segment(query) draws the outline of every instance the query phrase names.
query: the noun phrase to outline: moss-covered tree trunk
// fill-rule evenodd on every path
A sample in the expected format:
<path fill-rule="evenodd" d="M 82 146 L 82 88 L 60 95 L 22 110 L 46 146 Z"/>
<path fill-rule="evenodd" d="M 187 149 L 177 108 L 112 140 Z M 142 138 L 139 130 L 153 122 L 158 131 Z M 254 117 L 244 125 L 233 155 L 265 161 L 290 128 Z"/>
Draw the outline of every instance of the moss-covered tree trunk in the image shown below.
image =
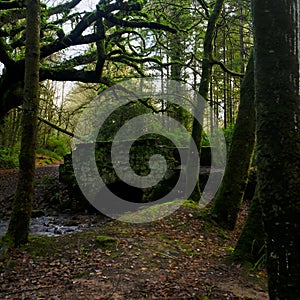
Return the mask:
<path fill-rule="evenodd" d="M 258 178 L 258 196 L 262 204 L 264 229 L 266 234 L 267 256 L 267 265 L 270 300 L 278 299 L 293 300 L 300 299 L 300 183 L 300 120 L 299 73 L 299 5 L 298 0 L 282 1 L 253 0 L 253 11 L 255 42 L 255 79 L 257 119 L 257 156 Z"/>
<path fill-rule="evenodd" d="M 201 79 L 199 89 L 199 94 L 206 100 L 208 99 L 209 89 L 210 84 L 211 80 L 212 71 L 213 51 L 213 43 L 216 31 L 216 26 L 223 8 L 224 0 L 216 0 L 213 10 L 209 18 L 204 40 L 204 44 L 202 64 Z M 194 118 L 192 126 L 192 137 L 197 147 L 200 157 L 201 153 L 202 131 L 202 125 Z M 199 179 L 190 197 L 191 200 L 198 202 L 201 197 L 200 184 L 199 186 Z M 199 120 L 203 120 L 204 109 L 202 101 L 197 101 L 198 105 L 195 109 L 195 114 L 199 114 Z M 195 167 L 190 166 L 190 160 L 188 160 L 187 172 Z"/>
<path fill-rule="evenodd" d="M 250 263 L 253 265 L 261 260 L 265 254 L 265 236 L 263 228 L 262 217 L 262 209 L 261 204 L 259 198 L 257 194 L 258 189 L 257 187 L 254 196 L 252 200 L 249 212 L 241 234 L 236 245 L 233 255 L 234 260 L 239 262 L 246 263 Z"/>
<path fill-rule="evenodd" d="M 228 157 L 224 175 L 221 185 L 216 195 L 212 209 L 212 217 L 217 223 L 223 227 L 231 230 L 234 229 L 246 186 L 249 168 L 252 160 L 253 152 L 255 141 L 255 121 L 254 92 L 254 69 L 253 54 L 251 54 L 246 71 L 246 73 L 241 86 L 239 112 L 235 126 L 231 145 Z"/>
<path fill-rule="evenodd" d="M 182 39 L 179 33 L 174 34 L 170 35 L 169 41 L 170 47 L 170 53 L 169 53 L 171 65 L 171 75 L 170 73 L 171 80 L 181 81 L 182 79 L 182 65 L 177 62 L 179 62 L 183 60 L 182 56 L 183 50 Z M 167 102 L 167 107 L 168 115 L 174 118 L 183 125 L 185 124 L 183 108 L 178 105 L 170 102 L 168 104 Z M 171 9 L 170 14 L 171 12 L 171 16 L 175 15 L 176 11 L 176 10 Z M 175 91 L 177 87 L 178 86 L 175 86 Z"/>
<path fill-rule="evenodd" d="M 14 199 L 12 213 L 7 233 L 6 234 L 6 239 L 14 244 L 15 247 L 28 242 L 29 227 L 32 207 L 32 200 L 34 188 L 35 160 L 36 135 L 37 125 L 37 118 L 39 102 L 39 59 L 40 49 L 39 45 L 40 27 L 40 4 L 39 0 L 26 0 L 26 40 L 25 71 L 24 95 L 23 108 L 22 131 L 21 150 L 19 160 L 19 175 L 16 193 Z"/>

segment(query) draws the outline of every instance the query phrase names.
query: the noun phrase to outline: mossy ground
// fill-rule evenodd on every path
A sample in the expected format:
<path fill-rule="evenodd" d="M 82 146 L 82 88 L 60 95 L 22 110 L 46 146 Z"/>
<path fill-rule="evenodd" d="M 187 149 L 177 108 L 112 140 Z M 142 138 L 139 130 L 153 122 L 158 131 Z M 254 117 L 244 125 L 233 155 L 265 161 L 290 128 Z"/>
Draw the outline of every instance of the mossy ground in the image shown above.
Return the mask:
<path fill-rule="evenodd" d="M 44 299 L 53 299 L 58 296 L 64 299 L 216 299 L 267 299 L 265 288 L 265 276 L 264 272 L 245 273 L 239 266 L 223 264 L 224 260 L 228 255 L 228 250 L 234 247 L 241 225 L 241 221 L 238 229 L 233 232 L 221 230 L 208 220 L 207 213 L 191 203 L 187 203 L 168 217 L 152 222 L 137 224 L 127 223 L 115 220 L 108 222 L 94 230 L 52 238 L 36 237 L 31 237 L 29 244 L 20 249 L 9 251 L 7 258 L 0 263 L 0 276 L 4 279 L 0 286 L 0 299 L 30 299 L 35 296 Z M 111 241 L 111 246 L 96 244 L 100 237 L 101 241 Z"/>

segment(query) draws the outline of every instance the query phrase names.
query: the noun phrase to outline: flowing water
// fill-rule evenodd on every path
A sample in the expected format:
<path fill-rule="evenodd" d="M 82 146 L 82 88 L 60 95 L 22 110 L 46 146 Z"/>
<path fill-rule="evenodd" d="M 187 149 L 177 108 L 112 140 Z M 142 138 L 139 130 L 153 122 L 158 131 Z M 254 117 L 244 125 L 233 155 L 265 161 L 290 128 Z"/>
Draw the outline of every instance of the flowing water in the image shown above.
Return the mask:
<path fill-rule="evenodd" d="M 48 236 L 51 237 L 80 232 L 86 229 L 94 229 L 98 227 L 109 220 L 103 216 L 91 215 L 77 215 L 57 214 L 59 215 L 47 216 L 43 216 L 31 219 L 30 230 L 30 235 Z M 9 222 L 9 218 L 2 218 L 0 221 L 0 236 L 3 236 L 6 232 Z"/>

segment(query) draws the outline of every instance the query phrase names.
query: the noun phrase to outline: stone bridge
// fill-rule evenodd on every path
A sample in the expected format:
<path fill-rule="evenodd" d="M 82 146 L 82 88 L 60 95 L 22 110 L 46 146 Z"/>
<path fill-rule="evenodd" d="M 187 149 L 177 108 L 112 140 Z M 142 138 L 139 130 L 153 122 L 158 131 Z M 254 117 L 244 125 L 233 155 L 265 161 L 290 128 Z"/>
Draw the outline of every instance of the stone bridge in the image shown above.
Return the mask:
<path fill-rule="evenodd" d="M 148 175 L 151 170 L 151 175 L 161 180 L 154 187 L 138 188 L 127 184 L 119 178 L 113 166 L 111 156 L 111 152 L 112 142 L 98 142 L 96 144 L 81 144 L 76 147 L 76 156 L 80 162 L 80 168 L 84 169 L 87 162 L 86 151 L 90 147 L 95 147 L 95 159 L 99 175 L 107 188 L 117 196 L 131 202 L 136 202 L 141 203 L 154 201 L 163 197 L 173 189 L 177 182 L 182 168 L 186 165 L 188 154 L 188 148 L 177 148 L 167 139 L 141 139 L 133 142 L 129 141 L 123 141 L 115 143 L 116 155 L 115 159 L 122 168 L 130 168 L 138 175 L 142 177 Z M 60 181 L 67 185 L 71 197 L 79 202 L 79 208 L 83 208 L 88 206 L 86 201 L 77 183 L 72 164 L 72 154 L 67 154 L 64 159 L 64 163 L 60 167 Z M 203 147 L 201 154 L 201 166 L 209 166 L 201 169 L 200 176 L 200 181 L 202 188 L 205 184 L 209 173 L 209 168 L 211 160 L 209 147 Z M 157 154 L 162 155 L 165 159 L 167 168 L 162 178 L 161 172 L 155 173 L 157 168 L 152 165 L 150 170 L 149 162 L 150 158 Z M 123 150 L 129 148 L 130 152 L 129 158 L 130 166 L 124 165 L 126 157 Z M 104 191 L 100 197 L 106 197 Z M 180 157 L 179 151 L 185 154 Z M 87 168 L 85 172 L 90 172 Z"/>

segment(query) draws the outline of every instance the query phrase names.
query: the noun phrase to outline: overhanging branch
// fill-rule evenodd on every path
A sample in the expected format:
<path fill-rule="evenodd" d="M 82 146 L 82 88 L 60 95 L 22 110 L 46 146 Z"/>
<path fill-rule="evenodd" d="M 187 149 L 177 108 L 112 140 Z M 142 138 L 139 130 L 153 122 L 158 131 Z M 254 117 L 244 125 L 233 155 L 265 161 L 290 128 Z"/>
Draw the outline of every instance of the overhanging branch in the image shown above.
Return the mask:
<path fill-rule="evenodd" d="M 39 120 L 49 126 L 57 130 L 58 131 L 63 133 L 71 137 L 75 137 L 75 138 L 79 139 L 81 138 L 75 135 L 71 132 L 61 128 L 58 126 L 40 117 L 38 117 L 38 121 Z"/>
<path fill-rule="evenodd" d="M 64 12 L 69 10 L 73 8 L 78 5 L 81 1 L 82 0 L 74 0 L 63 4 L 61 4 L 49 9 L 48 11 L 48 15 L 52 15 Z"/>
<path fill-rule="evenodd" d="M 169 31 L 167 32 L 175 33 L 177 32 L 176 29 L 169 27 L 169 26 L 154 22 L 138 21 L 129 21 L 117 18 L 111 14 L 105 16 L 103 17 L 114 24 L 119 25 L 124 27 L 137 28 L 146 28 L 160 30 Z"/>
<path fill-rule="evenodd" d="M 25 1 L 0 1 L 0 10 L 14 9 L 19 8 L 25 7 L 24 2 Z"/>
<path fill-rule="evenodd" d="M 231 76 L 243 78 L 244 76 L 244 74 L 236 72 L 233 71 L 227 68 L 222 62 L 216 60 L 212 60 L 214 61 L 211 61 L 211 65 L 219 65 L 223 71 L 231 75 Z"/>
<path fill-rule="evenodd" d="M 40 71 L 40 77 L 41 81 L 48 79 L 56 81 L 78 81 L 86 83 L 98 83 L 103 84 L 107 86 L 111 86 L 111 82 L 109 81 L 105 78 L 104 77 L 100 78 L 97 72 L 93 71 L 79 70 L 73 69 L 65 70 L 61 70 L 45 68 L 41 68 Z"/>

